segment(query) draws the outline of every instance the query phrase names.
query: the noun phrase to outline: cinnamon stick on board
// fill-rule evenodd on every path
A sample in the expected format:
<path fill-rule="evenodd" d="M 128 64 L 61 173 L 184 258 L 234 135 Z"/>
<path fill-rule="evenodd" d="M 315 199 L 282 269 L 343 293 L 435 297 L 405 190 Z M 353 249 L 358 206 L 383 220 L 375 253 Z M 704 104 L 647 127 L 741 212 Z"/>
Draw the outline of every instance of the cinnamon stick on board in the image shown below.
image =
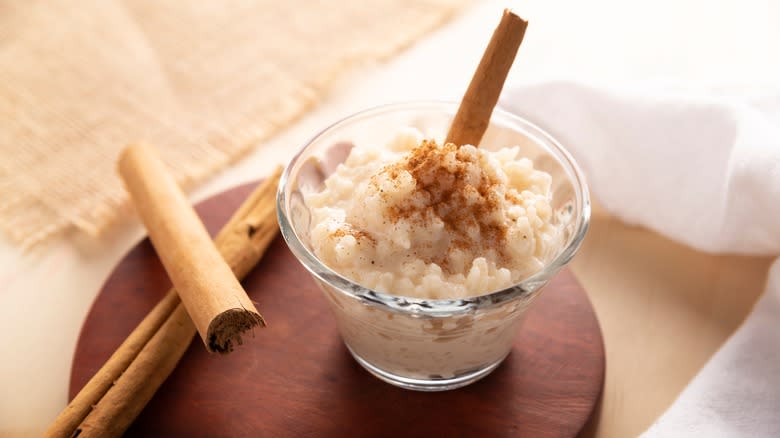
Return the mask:
<path fill-rule="evenodd" d="M 133 331 L 117 350 L 63 411 L 45 433 L 44 437 L 68 437 L 78 430 L 78 436 L 103 435 L 119 435 L 129 426 L 172 370 L 185 351 L 196 332 L 179 299 L 175 289 L 171 290 Z M 278 227 L 276 220 L 275 199 L 276 189 L 282 168 L 278 168 L 246 200 L 216 237 L 215 244 L 238 278 L 243 278 L 257 263 L 276 234 Z"/>
<path fill-rule="evenodd" d="M 139 144 L 127 147 L 119 157 L 119 172 L 122 177 L 158 255 L 203 341 L 210 352 L 229 353 L 235 344 L 242 344 L 240 334 L 258 325 L 264 326 L 265 322 L 225 261 L 220 255 L 194 210 L 173 178 L 168 172 L 156 153 L 150 146 Z"/>
<path fill-rule="evenodd" d="M 141 350 L 181 303 L 173 288 L 149 313 L 125 340 L 59 415 L 42 436 L 47 437 L 69 437 L 91 410 L 93 405 L 97 404 L 111 386 L 128 367 L 133 361 Z"/>
<path fill-rule="evenodd" d="M 447 135 L 445 143 L 453 143 L 460 146 L 466 144 L 478 146 L 487 127 L 493 110 L 497 102 L 507 76 L 523 38 L 528 23 L 509 9 L 505 9 L 502 18 L 491 39 L 483 55 L 475 73 L 463 98 Z"/>

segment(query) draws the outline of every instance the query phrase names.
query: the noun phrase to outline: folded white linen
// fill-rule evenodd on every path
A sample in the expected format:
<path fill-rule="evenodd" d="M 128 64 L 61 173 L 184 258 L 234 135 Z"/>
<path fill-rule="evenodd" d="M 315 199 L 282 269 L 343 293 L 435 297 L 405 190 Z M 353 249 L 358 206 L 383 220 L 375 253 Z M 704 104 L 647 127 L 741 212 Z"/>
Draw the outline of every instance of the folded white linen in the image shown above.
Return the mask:
<path fill-rule="evenodd" d="M 553 82 L 515 89 L 504 96 L 500 105 L 511 112 L 528 117 L 563 143 L 585 171 L 595 198 L 613 214 L 628 223 L 642 225 L 699 250 L 716 253 L 780 255 L 780 95 L 755 98 L 715 95 L 694 95 L 660 89 L 602 89 L 569 82 Z M 774 261 L 765 293 L 741 327 L 710 360 L 663 416 L 644 434 L 649 437 L 682 436 L 723 436 L 780 437 L 780 260 Z"/>
<path fill-rule="evenodd" d="M 775 261 L 770 271 L 767 290 L 743 325 L 721 348 L 710 360 L 670 408 L 646 433 L 646 437 L 780 437 L 780 261 Z"/>

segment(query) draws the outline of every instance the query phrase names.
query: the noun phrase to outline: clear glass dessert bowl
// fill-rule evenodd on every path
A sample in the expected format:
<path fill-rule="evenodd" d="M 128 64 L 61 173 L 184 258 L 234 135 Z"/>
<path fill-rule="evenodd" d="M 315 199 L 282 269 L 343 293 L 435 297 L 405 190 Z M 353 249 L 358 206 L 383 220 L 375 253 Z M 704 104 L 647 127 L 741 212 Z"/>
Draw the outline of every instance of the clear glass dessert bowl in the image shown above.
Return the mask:
<path fill-rule="evenodd" d="M 326 128 L 305 145 L 290 162 L 281 178 L 277 199 L 277 212 L 282 235 L 293 254 L 310 273 L 323 292 L 335 318 L 344 343 L 357 361 L 378 378 L 403 388 L 427 391 L 447 390 L 467 385 L 489 374 L 510 352 L 516 335 L 529 307 L 545 285 L 570 261 L 580 246 L 588 227 L 590 215 L 590 202 L 586 183 L 580 170 L 568 152 L 553 138 L 530 122 L 499 109 L 494 110 L 488 129 L 478 147 L 493 150 L 508 146 L 520 146 L 520 156 L 533 160 L 535 168 L 549 173 L 552 178 L 552 223 L 561 229 L 560 247 L 547 256 L 542 269 L 519 282 L 501 290 L 488 291 L 478 296 L 454 299 L 422 299 L 372 290 L 354 282 L 329 267 L 315 255 L 310 242 L 311 213 L 306 204 L 305 195 L 320 188 L 325 179 L 346 157 L 350 144 L 386 144 L 401 128 L 414 127 L 427 137 L 442 141 L 457 109 L 457 103 L 413 102 L 382 106 L 352 115 Z"/>

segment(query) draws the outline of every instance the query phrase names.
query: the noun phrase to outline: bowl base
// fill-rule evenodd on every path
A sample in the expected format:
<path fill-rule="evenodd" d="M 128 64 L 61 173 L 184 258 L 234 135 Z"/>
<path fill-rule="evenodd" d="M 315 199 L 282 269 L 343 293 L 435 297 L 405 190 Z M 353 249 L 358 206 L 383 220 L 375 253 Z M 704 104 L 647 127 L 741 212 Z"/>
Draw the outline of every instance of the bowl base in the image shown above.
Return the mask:
<path fill-rule="evenodd" d="M 372 375 L 385 382 L 404 389 L 427 392 L 435 392 L 451 390 L 466 386 L 479 380 L 485 377 L 498 367 L 506 357 L 506 355 L 500 359 L 477 370 L 460 374 L 451 378 L 438 378 L 422 379 L 406 377 L 394 374 L 373 365 L 357 354 L 345 343 L 346 347 L 357 362 Z"/>

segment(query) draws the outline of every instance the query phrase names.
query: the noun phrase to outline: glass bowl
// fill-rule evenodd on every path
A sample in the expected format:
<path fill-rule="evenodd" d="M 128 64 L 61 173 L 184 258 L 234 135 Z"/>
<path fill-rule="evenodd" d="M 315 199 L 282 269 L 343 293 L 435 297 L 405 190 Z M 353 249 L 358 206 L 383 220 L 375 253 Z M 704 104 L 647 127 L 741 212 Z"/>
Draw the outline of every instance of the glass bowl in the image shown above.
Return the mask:
<path fill-rule="evenodd" d="M 541 270 L 511 287 L 468 298 L 431 300 L 387 294 L 361 286 L 331 269 L 316 257 L 309 243 L 310 213 L 305 201 L 305 194 L 319 189 L 323 181 L 346 157 L 349 144 L 386 144 L 403 127 L 413 127 L 442 144 L 458 104 L 441 102 L 413 102 L 382 106 L 357 113 L 326 128 L 305 145 L 290 162 L 281 178 L 277 199 L 277 212 L 282 235 L 293 254 L 310 273 L 323 292 L 335 317 L 342 339 L 357 362 L 378 378 L 403 388 L 427 391 L 449 390 L 469 384 L 485 376 L 498 366 L 511 350 L 513 341 L 531 303 L 553 276 L 570 261 L 580 246 L 588 227 L 590 215 L 589 195 L 584 177 L 569 153 L 553 138 L 530 122 L 499 109 L 494 111 L 488 128 L 479 147 L 492 150 L 507 146 L 520 146 L 520 156 L 532 159 L 535 167 L 552 175 L 553 222 L 561 227 L 563 235 L 560 248 L 549 256 Z"/>

